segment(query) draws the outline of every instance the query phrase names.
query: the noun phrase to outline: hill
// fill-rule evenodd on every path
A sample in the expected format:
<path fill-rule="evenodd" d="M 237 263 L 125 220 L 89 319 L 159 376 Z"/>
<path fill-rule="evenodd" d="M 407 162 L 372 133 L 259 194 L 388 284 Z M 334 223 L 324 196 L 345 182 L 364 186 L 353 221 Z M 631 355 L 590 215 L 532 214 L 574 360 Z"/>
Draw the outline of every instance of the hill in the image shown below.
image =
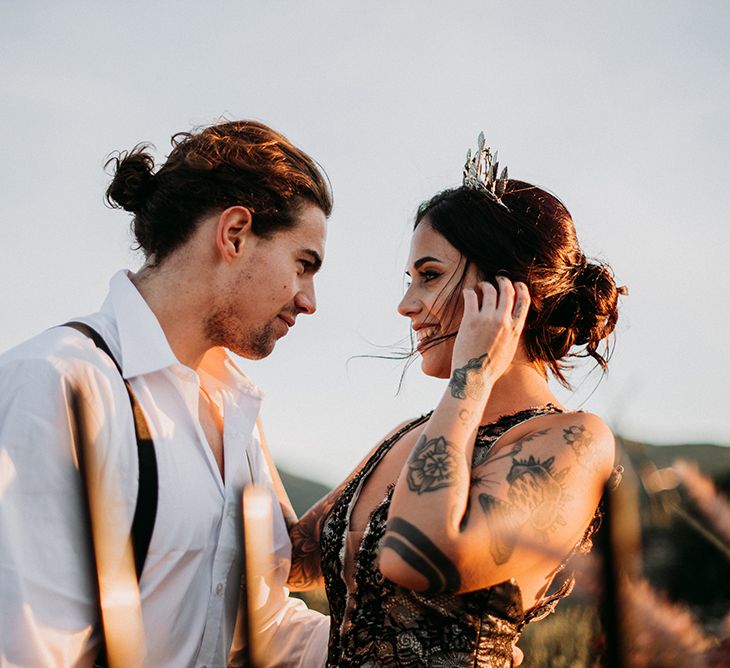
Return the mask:
<path fill-rule="evenodd" d="M 669 466 L 677 459 L 695 461 L 703 472 L 717 480 L 730 475 L 730 447 L 702 443 L 694 444 L 664 445 L 660 446 L 618 437 L 617 441 L 635 469 L 640 470 L 648 458 L 658 469 Z M 317 501 L 329 492 L 331 488 L 319 482 L 298 476 L 285 470 L 279 469 L 282 480 L 297 514 L 301 515 Z"/>
<path fill-rule="evenodd" d="M 313 481 L 296 475 L 279 468 L 279 474 L 297 515 L 301 516 L 315 503 L 329 492 L 330 488 L 319 482 Z"/>
<path fill-rule="evenodd" d="M 659 446 L 618 437 L 617 442 L 627 455 L 635 468 L 640 469 L 642 464 L 648 459 L 658 468 L 664 468 L 670 466 L 677 458 L 696 462 L 701 471 L 713 478 L 718 479 L 730 474 L 730 447 L 701 443 L 693 444 L 663 445 Z"/>

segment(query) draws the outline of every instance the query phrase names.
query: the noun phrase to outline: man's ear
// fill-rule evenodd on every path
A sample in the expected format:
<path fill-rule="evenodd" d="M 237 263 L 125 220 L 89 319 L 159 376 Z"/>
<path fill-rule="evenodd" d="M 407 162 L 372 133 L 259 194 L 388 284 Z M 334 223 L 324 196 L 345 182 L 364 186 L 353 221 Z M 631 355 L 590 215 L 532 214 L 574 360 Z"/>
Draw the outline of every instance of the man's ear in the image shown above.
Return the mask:
<path fill-rule="evenodd" d="M 252 212 L 244 206 L 233 206 L 226 209 L 220 214 L 216 231 L 216 248 L 222 259 L 227 262 L 231 262 L 240 257 L 247 242 L 253 234 L 252 223 Z"/>

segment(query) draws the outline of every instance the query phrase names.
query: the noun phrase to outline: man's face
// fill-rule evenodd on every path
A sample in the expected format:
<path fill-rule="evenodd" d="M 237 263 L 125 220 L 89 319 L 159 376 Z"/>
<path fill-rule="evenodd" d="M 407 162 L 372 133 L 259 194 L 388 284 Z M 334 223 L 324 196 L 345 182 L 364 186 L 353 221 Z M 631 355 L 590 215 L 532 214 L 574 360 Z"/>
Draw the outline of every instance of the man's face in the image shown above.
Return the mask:
<path fill-rule="evenodd" d="M 247 241 L 244 254 L 232 267 L 205 321 L 206 336 L 215 345 L 220 345 L 243 357 L 251 359 L 260 359 L 271 354 L 277 340 L 289 331 L 299 314 L 312 314 L 316 309 L 314 277 L 323 259 L 326 234 L 326 217 L 318 207 L 305 203 L 300 210 L 294 227 L 276 232 L 270 239 L 253 236 Z"/>

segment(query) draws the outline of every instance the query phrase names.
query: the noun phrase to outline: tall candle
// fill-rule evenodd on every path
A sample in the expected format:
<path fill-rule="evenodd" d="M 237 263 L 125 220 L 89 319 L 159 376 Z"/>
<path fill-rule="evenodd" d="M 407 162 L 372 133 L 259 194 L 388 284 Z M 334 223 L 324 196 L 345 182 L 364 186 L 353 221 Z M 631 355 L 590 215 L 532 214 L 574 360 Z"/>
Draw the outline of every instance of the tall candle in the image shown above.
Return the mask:
<path fill-rule="evenodd" d="M 93 418 L 83 397 L 71 389 L 71 407 L 80 468 L 82 472 L 88 506 L 93 549 L 96 564 L 107 662 L 110 668 L 126 668 L 142 665 L 146 649 L 140 597 L 129 530 L 130 519 L 118 469 L 103 460 L 104 447 L 101 442 L 101 425 Z"/>
<path fill-rule="evenodd" d="M 269 592 L 265 579 L 272 569 L 274 548 L 273 533 L 272 498 L 267 490 L 250 484 L 244 489 L 243 498 L 244 535 L 245 556 L 249 654 L 253 668 L 263 665 L 265 658 L 262 653 L 257 632 L 263 625 L 262 610 Z"/>

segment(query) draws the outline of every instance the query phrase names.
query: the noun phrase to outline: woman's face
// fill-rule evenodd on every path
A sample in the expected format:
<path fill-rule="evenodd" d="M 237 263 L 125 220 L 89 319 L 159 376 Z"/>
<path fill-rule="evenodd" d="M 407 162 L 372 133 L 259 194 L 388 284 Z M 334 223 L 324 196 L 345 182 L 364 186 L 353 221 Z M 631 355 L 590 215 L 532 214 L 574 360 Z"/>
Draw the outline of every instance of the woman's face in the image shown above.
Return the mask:
<path fill-rule="evenodd" d="M 451 374 L 451 365 L 454 337 L 439 341 L 434 340 L 457 331 L 463 312 L 463 298 L 461 292 L 464 287 L 472 287 L 478 282 L 475 266 L 470 264 L 465 274 L 466 258 L 432 227 L 426 216 L 416 228 L 412 240 L 406 273 L 411 283 L 398 307 L 399 313 L 411 319 L 411 326 L 417 338 L 417 349 L 422 357 L 421 368 L 427 375 L 440 378 L 449 378 Z"/>

